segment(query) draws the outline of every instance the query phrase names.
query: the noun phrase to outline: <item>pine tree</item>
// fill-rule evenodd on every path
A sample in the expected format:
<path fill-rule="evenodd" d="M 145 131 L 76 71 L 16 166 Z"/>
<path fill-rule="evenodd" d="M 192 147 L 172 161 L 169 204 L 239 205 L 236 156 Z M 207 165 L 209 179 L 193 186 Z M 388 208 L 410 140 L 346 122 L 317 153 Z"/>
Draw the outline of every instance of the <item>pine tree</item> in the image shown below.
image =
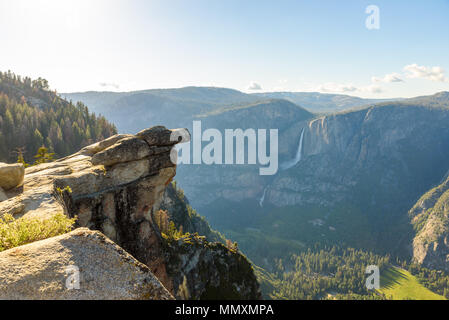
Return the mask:
<path fill-rule="evenodd" d="M 43 146 L 39 148 L 37 154 L 33 157 L 36 159 L 34 164 L 36 165 L 44 163 L 52 162 L 54 159 L 54 153 L 49 153 L 47 148 L 44 146 Z"/>

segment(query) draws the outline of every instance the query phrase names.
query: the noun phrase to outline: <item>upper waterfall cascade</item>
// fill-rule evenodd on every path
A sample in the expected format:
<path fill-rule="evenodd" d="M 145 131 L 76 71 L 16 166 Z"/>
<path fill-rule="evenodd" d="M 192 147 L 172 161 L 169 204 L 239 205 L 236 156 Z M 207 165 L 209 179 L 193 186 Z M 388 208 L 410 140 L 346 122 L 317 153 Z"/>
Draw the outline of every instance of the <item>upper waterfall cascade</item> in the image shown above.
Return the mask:
<path fill-rule="evenodd" d="M 299 145 L 296 153 L 295 158 L 291 159 L 280 165 L 281 170 L 286 170 L 291 168 L 301 161 L 302 155 L 303 142 L 305 131 L 305 127 L 302 131 L 300 138 Z"/>
<path fill-rule="evenodd" d="M 264 188 L 263 194 L 260 200 L 259 199 L 259 204 L 262 208 L 263 207 L 263 203 L 265 199 L 266 194 L 268 187 L 268 186 Z"/>
<path fill-rule="evenodd" d="M 302 157 L 303 141 L 305 132 L 305 128 L 304 127 L 301 133 L 298 149 L 294 158 L 285 162 L 280 165 L 280 168 L 283 172 L 283 170 L 287 170 L 293 167 L 301 161 Z M 264 203 L 267 191 L 269 187 L 270 186 L 266 186 L 264 189 L 263 194 L 259 201 L 259 202 L 260 207 L 263 207 L 263 203 Z"/>

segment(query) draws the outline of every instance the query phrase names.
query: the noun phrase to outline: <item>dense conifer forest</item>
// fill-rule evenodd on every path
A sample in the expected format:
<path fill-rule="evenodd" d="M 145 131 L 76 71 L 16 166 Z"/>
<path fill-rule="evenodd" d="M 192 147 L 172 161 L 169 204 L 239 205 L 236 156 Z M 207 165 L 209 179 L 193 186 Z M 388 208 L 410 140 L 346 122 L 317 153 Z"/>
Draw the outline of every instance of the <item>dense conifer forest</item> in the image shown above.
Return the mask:
<path fill-rule="evenodd" d="M 55 158 L 63 157 L 77 151 L 84 146 L 106 138 L 116 133 L 116 128 L 103 117 L 90 113 L 87 107 L 81 103 L 74 104 L 59 97 L 56 91 L 51 91 L 47 80 L 40 78 L 33 80 L 28 77 L 21 77 L 9 71 L 0 73 L 0 162 L 14 162 L 22 156 L 27 163 L 34 163 L 37 150 L 43 146 L 53 153 Z"/>

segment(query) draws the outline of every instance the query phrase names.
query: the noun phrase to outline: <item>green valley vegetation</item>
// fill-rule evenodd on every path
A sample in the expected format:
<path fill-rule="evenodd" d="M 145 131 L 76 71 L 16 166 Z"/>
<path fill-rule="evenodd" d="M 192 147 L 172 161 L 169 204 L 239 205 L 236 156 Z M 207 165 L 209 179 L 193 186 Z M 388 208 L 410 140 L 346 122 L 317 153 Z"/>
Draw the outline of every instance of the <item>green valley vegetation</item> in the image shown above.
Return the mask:
<path fill-rule="evenodd" d="M 370 265 L 377 265 L 381 272 L 390 266 L 390 257 L 377 255 L 366 251 L 349 248 L 343 248 L 336 246 L 329 247 L 317 245 L 313 248 L 309 248 L 292 256 L 287 260 L 280 259 L 276 261 L 272 272 L 263 271 L 259 268 L 256 272 L 261 283 L 262 290 L 270 290 L 263 293 L 266 298 L 292 300 L 308 300 L 334 298 L 339 295 L 338 299 L 345 299 L 355 295 L 362 296 L 366 299 L 386 299 L 387 297 L 366 288 L 366 267 Z"/>
<path fill-rule="evenodd" d="M 381 273 L 381 287 L 379 292 L 394 300 L 447 300 L 444 296 L 438 294 L 430 290 L 422 284 L 426 282 L 421 281 L 416 277 L 412 275 L 409 271 L 396 267 L 392 267 L 385 270 Z"/>
<path fill-rule="evenodd" d="M 55 158 L 63 157 L 77 151 L 85 146 L 106 138 L 116 133 L 116 128 L 103 117 L 90 113 L 87 107 L 81 103 L 74 104 L 59 97 L 55 91 L 50 91 L 47 80 L 40 78 L 34 81 L 27 77 L 23 78 L 11 72 L 0 72 L 0 162 L 14 162 L 18 159 L 27 163 L 32 163 L 37 159 L 33 158 L 36 151 L 44 145 L 48 150 L 48 154 L 54 153 Z"/>
<path fill-rule="evenodd" d="M 315 300 L 320 299 L 343 300 L 443 300 L 449 299 L 449 274 L 443 271 L 428 269 L 416 264 L 393 258 L 387 255 L 382 255 L 363 250 L 315 244 L 317 245 L 299 251 L 286 259 L 275 259 L 269 271 L 254 265 L 254 268 L 265 299 L 296 300 Z M 366 285 L 366 280 L 369 274 L 364 273 L 369 265 L 378 265 L 380 272 L 380 290 L 367 290 Z"/>
<path fill-rule="evenodd" d="M 445 272 L 441 270 L 432 270 L 413 263 L 408 266 L 407 271 L 412 275 L 424 286 L 439 295 L 443 296 L 447 299 L 449 299 L 449 273 Z"/>
<path fill-rule="evenodd" d="M 449 274 L 442 271 L 431 270 L 393 258 L 387 255 L 381 255 L 363 250 L 322 245 L 318 245 L 305 249 L 296 254 L 291 255 L 288 259 L 276 259 L 270 271 L 255 266 L 255 270 L 265 299 L 298 300 L 314 300 L 318 299 L 351 300 L 444 300 L 449 298 Z M 378 265 L 380 272 L 380 290 L 367 290 L 366 285 L 366 280 L 369 274 L 364 273 L 369 265 Z"/>
<path fill-rule="evenodd" d="M 212 210 L 221 213 L 207 218 L 213 228 L 221 230 L 226 237 L 238 242 L 240 248 L 258 266 L 269 269 L 274 259 L 288 259 L 291 255 L 313 246 L 318 242 L 329 246 L 336 245 L 344 247 L 351 247 L 368 250 L 373 250 L 375 243 L 367 216 L 360 213 L 356 207 L 346 204 L 331 209 L 308 206 L 294 206 L 278 208 L 268 206 L 261 208 L 257 202 L 245 201 L 231 203 L 227 201 L 216 201 L 201 210 L 206 216 Z"/>

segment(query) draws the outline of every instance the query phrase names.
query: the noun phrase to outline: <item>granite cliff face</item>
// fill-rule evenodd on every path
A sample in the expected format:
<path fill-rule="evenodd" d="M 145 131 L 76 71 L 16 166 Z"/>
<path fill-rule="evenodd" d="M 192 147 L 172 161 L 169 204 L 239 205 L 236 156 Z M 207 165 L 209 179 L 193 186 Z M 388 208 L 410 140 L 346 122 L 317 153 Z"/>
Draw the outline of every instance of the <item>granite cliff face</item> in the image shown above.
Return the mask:
<path fill-rule="evenodd" d="M 275 176 L 265 177 L 258 175 L 257 166 L 187 166 L 178 168 L 181 173 L 179 181 L 191 200 L 194 207 L 205 213 L 209 221 L 223 230 L 234 230 L 237 226 L 261 229 L 269 228 L 265 232 L 276 232 L 277 221 L 284 221 L 282 210 L 296 211 L 298 216 L 303 213 L 314 212 L 324 221 L 331 217 L 335 231 L 315 232 L 322 238 L 327 237 L 343 241 L 347 244 L 396 253 L 402 256 L 409 255 L 413 232 L 408 220 L 407 212 L 424 192 L 438 183 L 449 168 L 447 160 L 449 156 L 449 112 L 447 101 L 437 96 L 426 99 L 386 103 L 359 110 L 329 115 L 290 123 L 283 120 L 285 127 L 280 133 L 279 144 L 288 147 L 280 149 L 280 169 Z M 299 150 L 302 159 L 291 168 L 282 171 L 282 164 L 294 158 Z M 291 234 L 290 239 L 307 240 L 296 234 L 293 227 L 278 235 Z M 195 172 L 193 179 L 185 180 L 183 174 L 189 170 Z M 276 211 L 277 216 L 268 221 L 264 212 Z M 224 218 L 233 208 L 238 208 L 232 218 Z M 231 225 L 225 219 L 239 219 L 243 219 Z M 298 143 L 304 129 L 303 144 Z M 253 212 L 250 217 L 246 212 Z"/>
<path fill-rule="evenodd" d="M 163 127 L 154 127 L 140 132 L 136 135 L 117 135 L 85 148 L 73 155 L 54 162 L 27 168 L 23 184 L 6 192 L 7 199 L 0 203 L 0 217 L 7 213 L 16 217 L 38 217 L 44 219 L 58 212 L 63 212 L 71 217 L 77 216 L 77 227 L 86 227 L 92 230 L 98 230 L 150 269 L 159 281 L 174 295 L 178 297 L 179 286 L 193 288 L 187 298 L 211 297 L 210 291 L 222 292 L 219 286 L 228 286 L 240 288 L 240 299 L 257 298 L 259 294 L 257 282 L 250 283 L 251 290 L 245 290 L 246 281 L 239 276 L 219 272 L 215 269 L 233 271 L 232 263 L 236 266 L 245 266 L 251 269 L 250 264 L 242 256 L 223 247 L 201 242 L 189 245 L 187 240 L 178 245 L 183 248 L 184 256 L 178 258 L 178 249 L 167 250 L 168 247 L 175 248 L 177 244 L 167 244 L 154 220 L 154 213 L 158 209 L 167 185 L 171 182 L 176 172 L 175 166 L 170 159 L 170 152 L 176 141 L 171 141 L 170 136 L 174 132 Z M 185 261 L 175 266 L 170 264 L 173 260 Z"/>
<path fill-rule="evenodd" d="M 409 212 L 410 219 L 414 227 L 415 235 L 412 246 L 414 261 L 427 267 L 449 271 L 449 177 L 446 176 L 444 182 L 430 190 L 421 197 Z"/>
<path fill-rule="evenodd" d="M 399 104 L 372 107 L 363 110 L 327 116 L 310 121 L 306 127 L 303 151 L 303 161 L 289 171 L 282 172 L 276 178 L 267 196 L 267 200 L 277 206 L 304 204 L 330 205 L 346 199 L 359 201 L 366 197 L 371 199 L 362 205 L 374 205 L 379 208 L 390 206 L 391 202 L 407 206 L 431 185 L 439 180 L 449 167 L 446 158 L 449 154 L 449 130 L 446 124 L 449 118 L 449 111 L 445 109 L 433 109 L 422 106 Z M 391 197 L 391 201 L 385 201 L 384 197 Z"/>
<path fill-rule="evenodd" d="M 445 160 L 448 155 L 449 131 L 446 124 L 449 117 L 449 110 L 441 108 L 431 108 L 424 106 L 398 102 L 368 108 L 361 110 L 325 116 L 309 120 L 300 119 L 290 122 L 284 121 L 279 137 L 280 151 L 280 166 L 296 156 L 302 131 L 305 128 L 301 161 L 287 170 L 280 170 L 274 177 L 264 177 L 259 175 L 257 166 L 196 166 L 192 165 L 179 168 L 179 181 L 191 200 L 194 207 L 202 208 L 220 198 L 234 201 L 257 200 L 262 196 L 264 189 L 268 187 L 265 199 L 266 203 L 279 207 L 301 205 L 311 205 L 328 206 L 344 201 L 355 201 L 365 205 L 368 197 L 368 204 L 390 206 L 384 198 L 394 194 L 394 202 L 402 205 L 403 211 L 421 194 L 441 177 L 449 167 Z M 187 172 L 195 172 L 192 178 L 186 179 Z M 229 126 L 233 127 L 229 119 Z"/>

